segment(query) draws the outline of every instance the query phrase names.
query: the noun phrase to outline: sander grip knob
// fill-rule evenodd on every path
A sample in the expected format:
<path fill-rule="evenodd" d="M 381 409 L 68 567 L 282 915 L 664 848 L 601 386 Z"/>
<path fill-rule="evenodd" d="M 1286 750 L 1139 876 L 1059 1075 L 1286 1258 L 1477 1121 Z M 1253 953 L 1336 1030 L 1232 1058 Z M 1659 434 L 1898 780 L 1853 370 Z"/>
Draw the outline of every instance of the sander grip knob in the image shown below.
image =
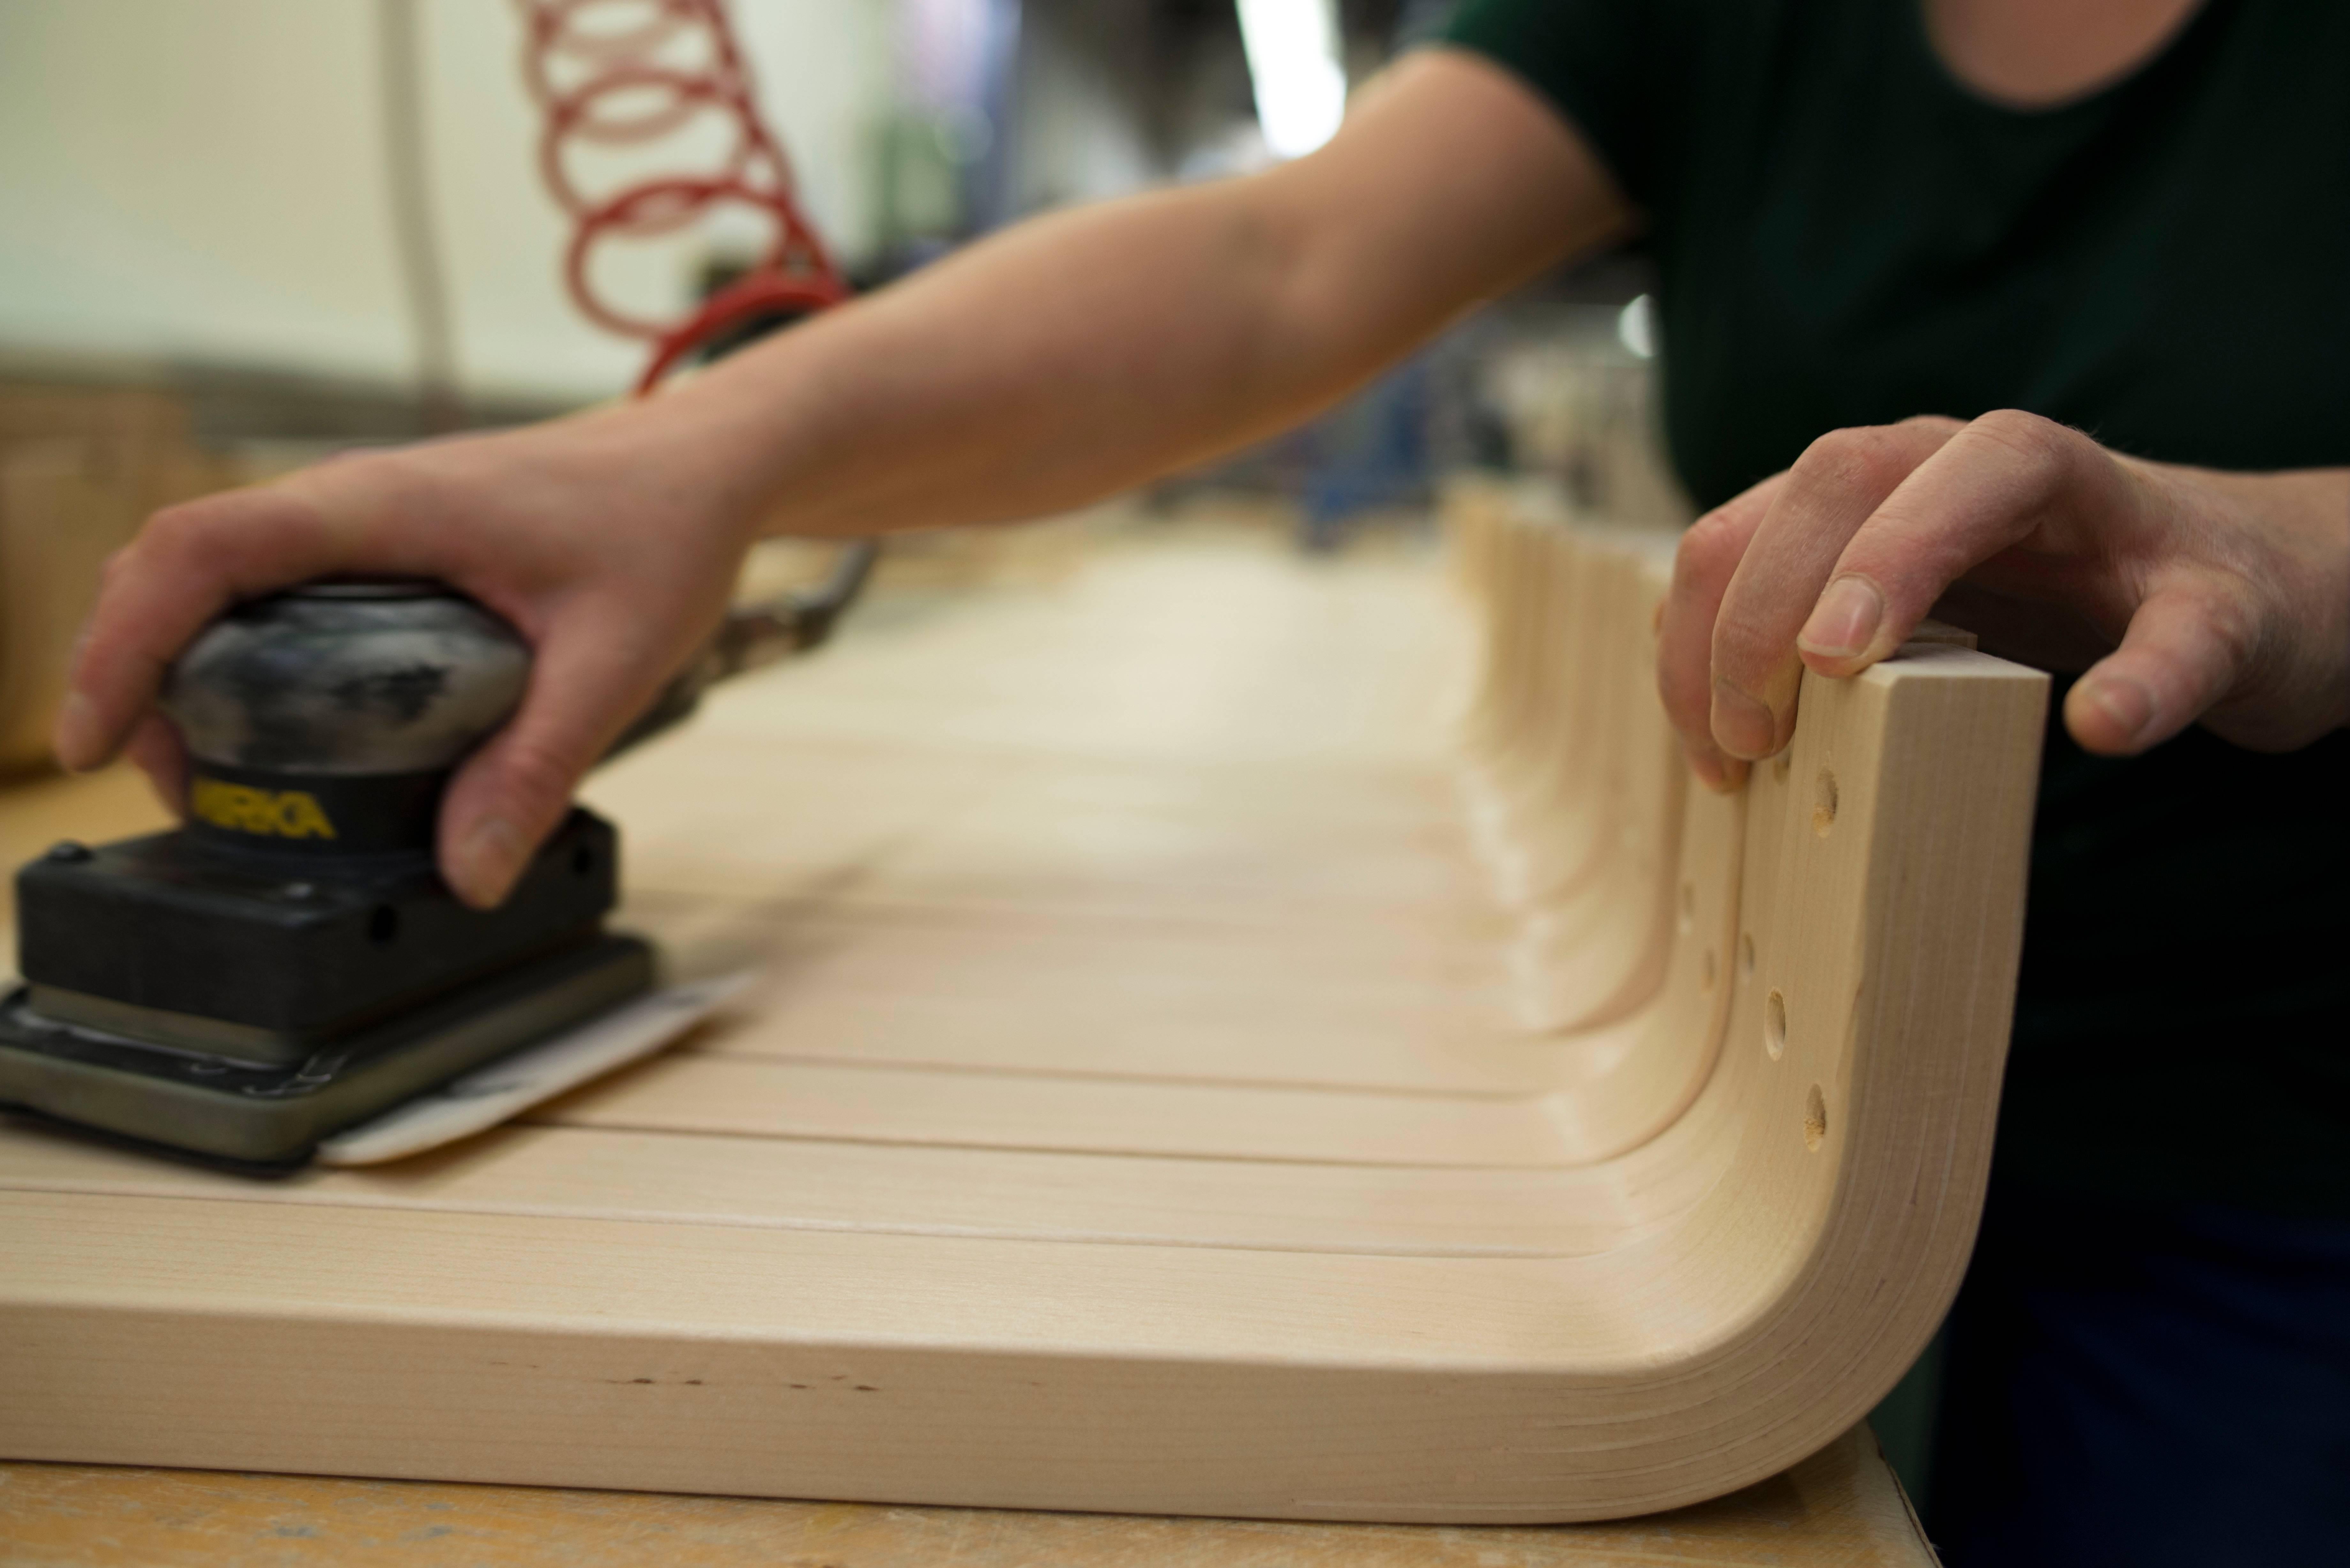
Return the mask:
<path fill-rule="evenodd" d="M 438 584 L 414 581 L 322 581 L 238 605 L 191 642 L 166 676 L 160 705 L 180 731 L 190 755 L 192 827 L 226 846 L 276 852 L 366 853 L 429 851 L 440 793 L 460 762 L 513 715 L 528 683 L 531 649 L 513 628 L 481 605 Z"/>

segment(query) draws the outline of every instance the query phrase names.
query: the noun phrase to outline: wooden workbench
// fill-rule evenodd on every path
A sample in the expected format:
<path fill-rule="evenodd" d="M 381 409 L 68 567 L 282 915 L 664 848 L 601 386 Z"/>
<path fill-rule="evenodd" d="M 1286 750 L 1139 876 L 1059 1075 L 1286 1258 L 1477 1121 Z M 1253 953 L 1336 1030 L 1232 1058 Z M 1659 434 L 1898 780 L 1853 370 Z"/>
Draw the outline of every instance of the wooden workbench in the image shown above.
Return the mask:
<path fill-rule="evenodd" d="M 1928 1568 L 1935 1561 L 1866 1428 L 1774 1480 L 1695 1508 L 1617 1523 L 1535 1527 L 1340 1525 L 883 1506 L 56 1465 L 0 1465 L 0 1562 L 64 1568 L 171 1563 L 180 1568 L 447 1568 L 561 1563 L 567 1568 Z"/>

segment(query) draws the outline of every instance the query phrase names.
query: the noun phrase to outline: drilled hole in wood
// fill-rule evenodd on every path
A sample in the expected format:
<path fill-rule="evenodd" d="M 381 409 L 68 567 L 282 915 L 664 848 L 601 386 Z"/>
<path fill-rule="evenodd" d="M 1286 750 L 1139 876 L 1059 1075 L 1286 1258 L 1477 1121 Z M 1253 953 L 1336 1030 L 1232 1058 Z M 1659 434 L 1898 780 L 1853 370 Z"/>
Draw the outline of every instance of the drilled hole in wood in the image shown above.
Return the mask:
<path fill-rule="evenodd" d="M 1792 765 L 1791 756 L 1788 752 L 1783 751 L 1773 758 L 1771 765 L 1772 776 L 1775 782 L 1784 783 L 1789 776 Z"/>
<path fill-rule="evenodd" d="M 1822 768 L 1817 776 L 1812 822 L 1814 833 L 1823 838 L 1828 835 L 1835 819 L 1838 803 L 1838 790 L 1835 777 L 1830 770 Z"/>
<path fill-rule="evenodd" d="M 1685 881 L 1680 887 L 1679 904 L 1680 929 L 1684 933 L 1693 929 L 1695 912 L 1695 896 L 1693 883 Z"/>
<path fill-rule="evenodd" d="M 1822 1088 L 1814 1083 L 1807 1092 L 1804 1127 L 1804 1137 L 1807 1150 L 1817 1151 L 1824 1142 L 1826 1130 L 1826 1110 Z"/>
<path fill-rule="evenodd" d="M 1703 955 L 1701 980 L 1701 989 L 1710 992 L 1717 982 L 1718 961 L 1715 950 L 1708 947 Z"/>
<path fill-rule="evenodd" d="M 1764 1007 L 1765 1039 L 1766 1050 L 1773 1060 L 1780 1059 L 1785 1048 L 1787 1036 L 1787 1020 L 1784 998 L 1780 991 L 1774 988 L 1767 993 Z"/>
<path fill-rule="evenodd" d="M 1751 979 L 1754 972 L 1756 965 L 1755 947 L 1751 932 L 1742 934 L 1740 940 L 1739 961 L 1742 977 Z"/>

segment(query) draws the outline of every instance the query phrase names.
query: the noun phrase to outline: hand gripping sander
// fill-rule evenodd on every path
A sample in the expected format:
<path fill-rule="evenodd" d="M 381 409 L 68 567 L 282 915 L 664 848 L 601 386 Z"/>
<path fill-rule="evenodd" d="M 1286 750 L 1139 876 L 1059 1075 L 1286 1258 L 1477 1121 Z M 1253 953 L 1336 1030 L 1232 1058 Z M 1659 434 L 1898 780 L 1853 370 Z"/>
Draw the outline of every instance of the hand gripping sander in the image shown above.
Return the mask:
<path fill-rule="evenodd" d="M 661 1044 L 715 1005 L 717 987 L 654 992 L 655 956 L 645 941 L 603 929 L 617 889 L 618 837 L 608 823 L 579 807 L 549 836 L 499 909 L 477 911 L 456 900 L 434 870 L 432 846 L 440 798 L 454 768 L 517 707 L 529 674 L 528 649 L 512 628 L 476 604 L 431 583 L 326 581 L 239 606 L 191 643 L 169 674 L 161 703 L 183 737 L 192 762 L 187 823 L 176 830 L 97 846 L 61 842 L 17 874 L 21 987 L 0 1002 L 0 1105 L 234 1165 L 291 1168 L 317 1153 L 357 1164 L 447 1141 Z M 710 681 L 821 640 L 864 578 L 870 554 L 851 558 L 824 596 L 741 612 L 626 739 L 630 743 L 685 716 Z"/>

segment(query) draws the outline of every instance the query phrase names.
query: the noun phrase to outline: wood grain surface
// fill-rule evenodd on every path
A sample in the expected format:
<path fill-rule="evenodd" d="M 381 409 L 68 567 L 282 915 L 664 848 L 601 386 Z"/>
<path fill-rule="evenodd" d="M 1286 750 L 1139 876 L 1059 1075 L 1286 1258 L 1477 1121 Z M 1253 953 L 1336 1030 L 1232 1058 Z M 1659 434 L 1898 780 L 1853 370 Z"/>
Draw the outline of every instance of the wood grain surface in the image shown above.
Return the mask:
<path fill-rule="evenodd" d="M 680 977 L 754 969 L 742 1002 L 676 1048 L 471 1142 L 395 1165 L 259 1183 L 23 1128 L 0 1127 L 0 1455 L 28 1459 L 952 1505 L 1492 1525 L 1633 1515 L 1720 1496 L 1784 1470 L 1852 1428 L 1917 1354 L 1957 1285 L 1980 1204 L 2007 1024 L 2043 678 L 1960 648 L 1921 646 L 1852 681 L 1807 683 L 1795 744 L 1732 798 L 1685 787 L 1646 673 L 1664 565 L 1652 545 L 1470 492 L 1456 503 L 1464 617 L 1428 554 L 1393 548 L 1306 564 L 1246 530 L 1130 530 L 1048 577 L 878 600 L 836 649 L 721 692 L 696 723 L 599 774 L 588 797 L 623 827 L 628 924 L 655 935 Z M 109 835 L 150 807 L 117 774 L 0 799 L 0 845 Z"/>
<path fill-rule="evenodd" d="M 51 1465 L 0 1464 L 0 1560 L 16 1568 L 516 1568 L 541 1563 L 586 1568 L 1929 1568 L 1934 1559 L 1866 1430 L 1857 1429 L 1782 1476 L 1719 1500 L 1646 1519 L 1606 1524 L 1528 1527 L 1347 1525 L 902 1507 Z"/>

